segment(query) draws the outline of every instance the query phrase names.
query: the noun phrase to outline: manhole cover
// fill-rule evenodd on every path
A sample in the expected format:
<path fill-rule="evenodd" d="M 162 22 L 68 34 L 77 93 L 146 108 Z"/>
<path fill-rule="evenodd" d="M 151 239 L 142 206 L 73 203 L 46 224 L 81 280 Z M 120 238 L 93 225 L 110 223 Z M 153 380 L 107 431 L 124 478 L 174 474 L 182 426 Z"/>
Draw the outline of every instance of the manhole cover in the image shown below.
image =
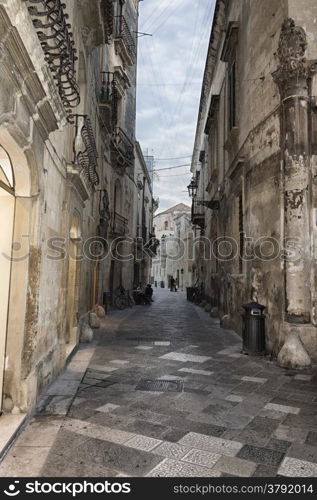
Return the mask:
<path fill-rule="evenodd" d="M 169 380 L 147 379 L 141 379 L 136 386 L 135 390 L 145 391 L 166 392 L 182 392 L 183 388 L 183 380 Z"/>

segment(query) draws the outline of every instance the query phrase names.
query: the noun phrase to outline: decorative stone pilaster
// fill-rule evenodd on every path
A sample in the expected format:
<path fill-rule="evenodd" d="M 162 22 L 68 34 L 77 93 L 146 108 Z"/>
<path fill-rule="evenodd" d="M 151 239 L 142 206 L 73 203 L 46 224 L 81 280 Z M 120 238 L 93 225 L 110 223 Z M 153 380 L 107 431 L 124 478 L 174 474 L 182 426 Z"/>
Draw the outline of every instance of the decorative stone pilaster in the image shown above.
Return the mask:
<path fill-rule="evenodd" d="M 273 78 L 279 88 L 281 99 L 281 144 L 284 166 L 284 236 L 289 252 L 285 259 L 285 293 L 286 321 L 293 323 L 309 323 L 311 312 L 311 281 L 310 277 L 311 259 L 310 230 L 309 217 L 311 202 L 311 181 L 309 131 L 309 109 L 310 105 L 309 86 L 309 78 L 317 65 L 307 62 L 305 56 L 307 45 L 306 33 L 303 28 L 296 26 L 292 19 L 286 19 L 282 26 L 277 54 L 279 61 L 278 69 L 273 73 Z"/>

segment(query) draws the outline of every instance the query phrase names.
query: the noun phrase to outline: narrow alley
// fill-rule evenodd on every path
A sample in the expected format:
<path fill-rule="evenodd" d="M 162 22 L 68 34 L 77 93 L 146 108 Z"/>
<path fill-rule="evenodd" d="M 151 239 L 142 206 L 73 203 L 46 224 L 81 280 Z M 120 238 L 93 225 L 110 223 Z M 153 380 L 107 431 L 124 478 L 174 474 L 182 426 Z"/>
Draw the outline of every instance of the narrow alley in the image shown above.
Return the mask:
<path fill-rule="evenodd" d="M 191 477 L 250 476 L 317 476 L 317 418 L 316 373 L 284 371 L 267 358 L 245 356 L 241 354 L 241 339 L 233 331 L 219 328 L 219 321 L 210 317 L 203 309 L 186 301 L 186 293 L 156 288 L 152 306 L 138 306 L 122 311 L 112 311 L 103 322 L 101 330 L 95 330 L 93 343 L 81 346 L 64 371 L 38 401 L 37 412 L 17 439 L 0 466 L 0 476 L 138 477 L 182 476 Z M 156 380 L 156 387 L 148 385 L 151 380 Z"/>

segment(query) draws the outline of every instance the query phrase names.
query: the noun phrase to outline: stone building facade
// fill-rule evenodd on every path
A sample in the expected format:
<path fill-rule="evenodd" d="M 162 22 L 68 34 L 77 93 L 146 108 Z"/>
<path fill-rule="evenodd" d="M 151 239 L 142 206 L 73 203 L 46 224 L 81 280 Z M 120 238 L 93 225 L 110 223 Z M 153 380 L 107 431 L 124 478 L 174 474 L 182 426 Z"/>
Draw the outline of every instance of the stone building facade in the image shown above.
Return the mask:
<path fill-rule="evenodd" d="M 0 306 L 0 411 L 17 413 L 30 412 L 39 394 L 63 368 L 67 359 L 79 341 L 78 319 L 98 303 L 102 303 L 103 292 L 111 289 L 123 278 L 132 287 L 134 269 L 116 268 L 113 262 L 122 240 L 129 236 L 133 242 L 133 256 L 137 214 L 134 200 L 140 196 L 136 181 L 135 158 L 135 125 L 138 0 L 52 0 L 48 2 L 31 0 L 0 0 L 0 58 L 1 64 L 0 101 L 0 270 L 3 279 Z M 146 187 L 150 207 L 152 202 L 150 188 Z"/>
<path fill-rule="evenodd" d="M 266 343 L 268 352 L 280 356 L 280 362 L 286 366 L 305 365 L 317 359 L 316 277 L 316 190 L 314 181 L 316 173 L 317 131 L 316 97 L 317 93 L 317 3 L 312 0 L 266 0 L 217 0 L 203 83 L 192 166 L 194 186 L 193 211 L 192 219 L 204 247 L 196 262 L 199 278 L 204 284 L 206 298 L 219 312 L 225 323 L 241 333 L 242 329 L 241 305 L 254 299 L 266 306 Z M 289 339 L 303 354 L 301 362 L 297 363 L 293 348 L 288 349 Z"/>
<path fill-rule="evenodd" d="M 192 246 L 191 234 L 190 207 L 182 203 L 180 203 L 155 216 L 154 219 L 154 229 L 156 237 L 160 243 L 157 254 L 152 260 L 152 272 L 151 270 L 152 281 L 160 286 L 162 281 L 165 287 L 169 287 L 171 276 L 177 281 L 178 287 L 182 289 L 192 284 L 192 261 L 190 257 Z"/>
<path fill-rule="evenodd" d="M 152 177 L 142 152 L 140 144 L 136 142 L 135 169 L 135 184 L 137 188 L 134 204 L 134 215 L 135 213 L 134 222 L 135 247 L 133 269 L 133 286 L 150 283 L 151 275 L 151 263 L 156 254 L 158 245 L 153 224 L 153 215 L 157 207 L 157 203 L 153 197 Z"/>
<path fill-rule="evenodd" d="M 296 346 L 304 347 L 311 360 L 317 360 L 316 299 L 316 195 L 314 184 L 316 172 L 317 124 L 316 106 L 317 84 L 317 29 L 316 25 L 317 5 L 314 1 L 275 0 L 259 1 L 217 0 L 203 83 L 192 166 L 195 189 L 193 200 L 193 220 L 204 248 L 198 265 L 199 279 L 203 282 L 207 299 L 229 326 L 241 333 L 242 328 L 241 305 L 254 299 L 266 306 L 267 317 L 266 340 L 267 350 L 278 355 L 289 337 L 296 335 Z M 291 353 L 287 358 L 284 364 L 292 364 Z"/>

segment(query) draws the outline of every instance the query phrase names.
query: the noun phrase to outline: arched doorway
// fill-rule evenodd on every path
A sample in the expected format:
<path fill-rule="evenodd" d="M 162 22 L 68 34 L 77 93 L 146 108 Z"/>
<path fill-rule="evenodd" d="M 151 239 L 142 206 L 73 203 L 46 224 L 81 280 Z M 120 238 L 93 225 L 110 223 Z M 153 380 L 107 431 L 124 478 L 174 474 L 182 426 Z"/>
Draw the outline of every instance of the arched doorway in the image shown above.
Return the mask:
<path fill-rule="evenodd" d="M 74 214 L 72 218 L 70 230 L 69 252 L 68 267 L 67 299 L 67 317 L 66 344 L 68 344 L 67 353 L 68 355 L 77 343 L 78 337 L 78 320 L 79 300 L 80 278 L 80 255 L 81 233 L 80 220 L 78 215 Z"/>
<path fill-rule="evenodd" d="M 14 221 L 15 203 L 15 194 L 14 190 L 15 186 L 13 170 L 11 161 L 6 151 L 0 145 L 0 239 L 0 265 L 1 287 L 0 314 L 0 411 L 1 413 L 6 351 L 6 345 L 8 318 L 10 287 L 11 268 L 12 245 Z"/>

